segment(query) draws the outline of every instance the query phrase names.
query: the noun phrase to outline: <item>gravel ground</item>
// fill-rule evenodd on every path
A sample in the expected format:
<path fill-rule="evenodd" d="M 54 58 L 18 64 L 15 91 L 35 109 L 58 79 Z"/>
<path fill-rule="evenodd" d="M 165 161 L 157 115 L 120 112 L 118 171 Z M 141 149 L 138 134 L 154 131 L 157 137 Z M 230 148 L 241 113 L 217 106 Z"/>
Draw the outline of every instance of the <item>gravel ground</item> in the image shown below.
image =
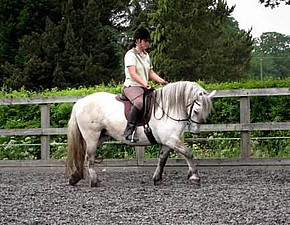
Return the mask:
<path fill-rule="evenodd" d="M 19 169 L 0 169 L 0 224 L 92 224 L 96 225 L 117 224 L 136 225 L 141 224 L 156 225 L 166 224 L 170 225 L 207 224 L 275 225 L 290 224 L 290 171 L 285 169 L 235 169 L 231 168 L 221 169 L 201 169 L 202 187 L 196 188 L 186 180 L 186 168 L 172 169 L 166 168 L 163 183 L 158 186 L 153 186 L 152 178 L 153 170 L 133 170 L 129 171 L 119 170 L 99 172 L 102 186 L 94 189 L 88 187 L 88 181 L 84 180 L 74 187 L 67 185 L 67 180 L 63 168 L 53 169 Z"/>

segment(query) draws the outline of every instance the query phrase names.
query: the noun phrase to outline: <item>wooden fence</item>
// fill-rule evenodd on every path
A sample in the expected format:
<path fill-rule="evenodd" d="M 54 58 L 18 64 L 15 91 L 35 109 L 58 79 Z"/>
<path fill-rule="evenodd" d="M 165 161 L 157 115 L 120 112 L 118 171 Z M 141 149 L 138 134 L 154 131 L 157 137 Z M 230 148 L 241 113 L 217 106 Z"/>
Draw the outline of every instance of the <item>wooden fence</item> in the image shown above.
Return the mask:
<path fill-rule="evenodd" d="M 267 130 L 271 131 L 278 130 L 290 130 L 290 122 L 285 122 L 277 123 L 279 122 L 261 123 L 251 123 L 250 108 L 250 99 L 254 96 L 273 96 L 290 95 L 290 88 L 267 88 L 265 89 L 247 89 L 225 90 L 217 91 L 215 98 L 220 98 L 235 97 L 240 99 L 240 123 L 230 124 L 205 124 L 201 125 L 201 132 L 206 132 L 237 131 L 241 132 L 241 142 L 240 147 L 242 161 L 250 158 L 250 147 L 251 131 L 258 130 Z M 50 157 L 50 135 L 65 135 L 67 130 L 64 128 L 50 128 L 50 104 L 59 103 L 74 103 L 82 96 L 76 96 L 74 97 L 47 97 L 25 98 L 18 98 L 0 99 L 0 105 L 36 104 L 40 105 L 41 117 L 41 128 L 19 129 L 0 129 L 0 135 L 9 136 L 25 136 L 30 135 L 41 136 L 41 160 L 48 160 Z M 144 147 L 136 147 L 136 158 L 137 162 L 144 161 Z"/>

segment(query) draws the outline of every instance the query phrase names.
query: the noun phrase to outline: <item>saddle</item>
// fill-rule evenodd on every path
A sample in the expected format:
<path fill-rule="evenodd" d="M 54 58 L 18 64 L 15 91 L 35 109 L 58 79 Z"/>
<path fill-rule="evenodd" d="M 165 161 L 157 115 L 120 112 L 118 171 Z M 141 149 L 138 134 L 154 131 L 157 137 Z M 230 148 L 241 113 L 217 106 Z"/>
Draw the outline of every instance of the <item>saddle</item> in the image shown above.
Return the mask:
<path fill-rule="evenodd" d="M 151 144 L 158 144 L 152 133 L 152 131 L 148 124 L 151 117 L 152 112 L 154 103 L 154 92 L 153 94 L 154 89 L 150 90 L 145 89 L 143 102 L 144 102 L 143 110 L 141 119 L 137 122 L 137 126 L 142 126 L 144 127 L 144 131 L 147 137 Z M 120 102 L 124 103 L 124 113 L 127 121 L 132 107 L 133 106 L 127 97 L 122 93 L 120 95 L 116 96 L 116 100 L 120 101 Z"/>
<path fill-rule="evenodd" d="M 153 93 L 154 89 L 152 90 L 146 90 L 145 88 L 144 98 L 143 100 L 144 104 L 143 108 L 142 115 L 141 119 L 138 121 L 137 126 L 143 126 L 147 125 L 151 117 L 154 101 L 154 95 Z M 120 94 L 116 96 L 116 100 L 120 101 L 120 102 L 124 103 L 124 113 L 127 121 L 132 107 L 133 106 L 127 97 L 122 93 Z"/>

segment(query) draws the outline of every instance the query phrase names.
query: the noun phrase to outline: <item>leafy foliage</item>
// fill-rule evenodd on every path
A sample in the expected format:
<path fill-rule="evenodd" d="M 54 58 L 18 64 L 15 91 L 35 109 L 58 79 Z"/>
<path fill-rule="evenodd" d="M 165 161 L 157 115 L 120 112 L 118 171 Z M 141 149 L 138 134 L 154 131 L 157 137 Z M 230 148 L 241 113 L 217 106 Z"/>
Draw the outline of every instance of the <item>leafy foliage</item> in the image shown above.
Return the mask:
<path fill-rule="evenodd" d="M 269 7 L 273 8 L 277 7 L 282 3 L 284 3 L 286 5 L 290 5 L 290 0 L 259 0 L 262 5 L 263 3 L 265 7 Z"/>
<path fill-rule="evenodd" d="M 255 40 L 255 47 L 252 56 L 253 56 L 251 74 L 253 78 L 260 78 L 271 77 L 282 78 L 289 77 L 290 73 L 290 36 L 289 36 L 274 32 L 266 32 L 261 35 L 261 37 Z"/>
<path fill-rule="evenodd" d="M 40 137 L 26 136 L 28 137 L 0 137 L 0 141 L 1 145 L 0 150 L 0 158 L 1 160 L 6 159 L 14 160 L 19 159 L 40 159 L 40 147 L 39 141 L 40 143 Z"/>
<path fill-rule="evenodd" d="M 234 8 L 229 8 L 224 1 L 210 1 L 206 0 L 190 1 L 160 1 L 144 0 L 140 1 L 118 0 L 107 1 L 85 0 L 77 1 L 73 0 L 53 1 L 42 0 L 36 2 L 28 0 L 24 1 L 0 1 L 0 7 L 3 13 L 0 18 L 1 33 L 0 37 L 0 85 L 17 90 L 23 88 L 31 90 L 42 91 L 46 89 L 56 87 L 60 89 L 83 86 L 88 87 L 98 84 L 123 81 L 123 58 L 126 46 L 132 35 L 133 30 L 141 26 L 149 27 L 153 32 L 152 56 L 156 64 L 156 69 L 171 80 L 192 80 L 201 79 L 209 81 L 214 80 L 220 81 L 238 79 L 243 77 L 243 73 L 248 67 L 252 45 L 251 37 L 247 32 L 239 30 L 237 22 L 230 17 Z"/>
<path fill-rule="evenodd" d="M 200 79 L 208 81 L 225 81 L 239 79 L 243 76 L 244 72 L 249 67 L 250 55 L 252 48 L 252 43 L 251 36 L 247 32 L 239 30 L 237 24 L 230 16 L 234 9 L 232 6 L 230 9 L 224 1 L 206 1 L 202 0 L 194 1 L 178 1 L 170 0 L 166 1 L 160 0 L 157 5 L 157 11 L 151 14 L 151 21 L 152 25 L 155 29 L 153 33 L 153 40 L 156 47 L 152 52 L 153 57 L 156 67 L 171 80 L 196 80 Z"/>
<path fill-rule="evenodd" d="M 121 61 L 123 54 L 123 48 L 118 42 L 119 27 L 114 25 L 111 18 L 120 11 L 124 10 L 129 1 L 116 0 L 112 1 L 100 1 L 90 0 L 74 1 L 72 0 L 62 1 L 60 5 L 55 2 L 50 3 L 51 11 L 56 13 L 42 11 L 50 7 L 41 3 L 45 0 L 36 3 L 29 1 L 25 1 L 23 5 L 19 5 L 20 9 L 15 14 L 15 18 L 19 18 L 18 14 L 29 9 L 32 12 L 27 15 L 38 13 L 39 17 L 35 23 L 40 26 L 31 30 L 23 25 L 24 32 L 11 41 L 18 44 L 11 50 L 13 54 L 4 54 L 5 46 L 5 41 L 3 44 L 3 53 L 0 59 L 3 63 L 0 68 L 3 84 L 9 88 L 18 89 L 24 87 L 31 90 L 41 90 L 54 87 L 63 88 L 69 87 L 90 86 L 103 83 L 109 83 L 112 79 L 119 81 L 124 78 L 120 76 Z M 27 18 L 33 21 L 37 18 Z M 0 40 L 0 54 L 1 52 L 1 38 Z M 37 10 L 43 6 L 43 10 Z M 5 24 L 2 27 L 10 27 Z M 8 33 L 4 39 L 8 39 Z M 44 3 L 49 4 L 49 0 Z"/>

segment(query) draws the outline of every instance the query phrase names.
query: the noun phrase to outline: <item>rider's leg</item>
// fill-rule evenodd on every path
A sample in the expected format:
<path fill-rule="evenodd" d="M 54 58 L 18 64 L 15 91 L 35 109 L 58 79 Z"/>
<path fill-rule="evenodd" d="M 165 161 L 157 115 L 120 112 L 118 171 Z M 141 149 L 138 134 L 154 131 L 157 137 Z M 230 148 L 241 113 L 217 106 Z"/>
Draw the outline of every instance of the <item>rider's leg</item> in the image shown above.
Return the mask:
<path fill-rule="evenodd" d="M 133 106 L 130 113 L 124 134 L 125 138 L 134 142 L 138 141 L 138 139 L 136 135 L 135 134 L 136 127 L 138 122 L 141 118 L 142 117 L 143 101 L 144 90 L 140 87 L 136 86 L 132 87 L 133 86 L 129 87 L 124 87 L 123 91 L 126 96 L 131 102 Z"/>
<path fill-rule="evenodd" d="M 135 131 L 137 124 L 138 120 L 139 120 L 141 115 L 141 111 L 135 106 L 133 106 L 130 113 L 127 124 L 126 128 L 124 132 L 124 135 L 127 140 L 131 140 L 133 142 L 137 142 L 138 140 L 137 136 L 135 134 L 133 137 L 133 134 Z"/>

